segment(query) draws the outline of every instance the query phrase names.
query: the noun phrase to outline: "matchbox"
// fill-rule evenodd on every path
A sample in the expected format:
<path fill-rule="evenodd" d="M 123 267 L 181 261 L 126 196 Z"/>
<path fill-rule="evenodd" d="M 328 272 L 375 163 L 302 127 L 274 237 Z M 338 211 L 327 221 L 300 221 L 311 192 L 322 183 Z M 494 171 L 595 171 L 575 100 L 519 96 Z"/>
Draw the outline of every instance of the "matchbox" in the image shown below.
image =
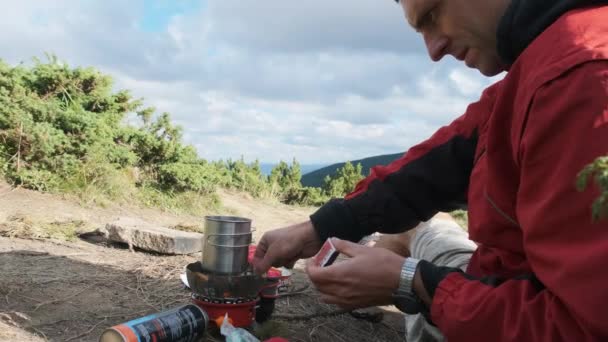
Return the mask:
<path fill-rule="evenodd" d="M 315 264 L 319 266 L 324 267 L 331 265 L 335 261 L 339 254 L 339 253 L 331 241 L 331 239 L 327 239 L 317 254 L 314 258 Z"/>

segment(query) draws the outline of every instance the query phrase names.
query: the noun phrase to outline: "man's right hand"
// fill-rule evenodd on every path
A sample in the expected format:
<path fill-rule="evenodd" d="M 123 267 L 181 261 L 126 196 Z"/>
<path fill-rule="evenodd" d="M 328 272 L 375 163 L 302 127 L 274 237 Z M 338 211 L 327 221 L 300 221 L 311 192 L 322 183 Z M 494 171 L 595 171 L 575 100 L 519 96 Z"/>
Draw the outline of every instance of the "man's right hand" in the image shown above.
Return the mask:
<path fill-rule="evenodd" d="M 271 267 L 292 266 L 297 260 L 314 256 L 322 246 L 322 243 L 310 220 L 302 223 L 270 231 L 266 232 L 262 237 L 256 248 L 256 251 L 252 262 L 256 272 L 261 274 L 265 272 Z"/>

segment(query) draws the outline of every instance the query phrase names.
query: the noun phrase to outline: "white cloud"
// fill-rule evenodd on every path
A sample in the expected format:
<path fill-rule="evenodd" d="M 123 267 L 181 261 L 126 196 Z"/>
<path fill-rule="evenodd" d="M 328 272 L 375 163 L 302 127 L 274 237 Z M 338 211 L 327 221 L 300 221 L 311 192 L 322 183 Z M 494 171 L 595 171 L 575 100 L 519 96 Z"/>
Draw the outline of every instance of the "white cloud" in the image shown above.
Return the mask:
<path fill-rule="evenodd" d="M 462 95 L 469 96 L 479 94 L 481 90 L 483 90 L 484 85 L 482 81 L 479 77 L 475 77 L 471 72 L 467 73 L 465 71 L 458 69 L 453 69 L 449 74 L 449 79 L 454 83 L 454 87 L 459 90 Z"/>
<path fill-rule="evenodd" d="M 145 103 L 171 113 L 176 121 L 184 127 L 185 139 L 197 148 L 202 157 L 212 159 L 245 157 L 270 162 L 295 158 L 304 163 L 326 163 L 406 150 L 458 116 L 489 82 L 478 74 L 451 61 L 439 65 L 430 63 L 419 37 L 406 25 L 399 7 L 391 0 L 329 1 L 313 0 L 302 2 L 269 1 L 209 0 L 198 11 L 171 16 L 166 27 L 154 32 L 142 31 L 138 26 L 144 14 L 142 1 L 65 1 L 43 2 L 31 0 L 12 3 L 9 9 L 0 13 L 0 43 L 6 47 L 0 57 L 14 64 L 50 51 L 73 65 L 94 66 L 114 76 L 117 88 L 128 88 L 136 97 L 145 97 Z"/>

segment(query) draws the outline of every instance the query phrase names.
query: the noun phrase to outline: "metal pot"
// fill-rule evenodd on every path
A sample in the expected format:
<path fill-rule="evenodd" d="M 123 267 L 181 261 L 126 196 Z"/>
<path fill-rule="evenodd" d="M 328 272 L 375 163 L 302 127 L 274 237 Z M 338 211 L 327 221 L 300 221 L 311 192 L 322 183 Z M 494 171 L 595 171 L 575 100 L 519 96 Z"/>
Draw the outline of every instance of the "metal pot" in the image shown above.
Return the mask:
<path fill-rule="evenodd" d="M 246 218 L 227 216 L 206 216 L 203 241 L 202 259 L 201 263 L 204 270 L 211 273 L 233 275 L 245 272 L 249 266 L 248 259 L 249 246 L 252 241 L 252 237 L 251 220 Z"/>

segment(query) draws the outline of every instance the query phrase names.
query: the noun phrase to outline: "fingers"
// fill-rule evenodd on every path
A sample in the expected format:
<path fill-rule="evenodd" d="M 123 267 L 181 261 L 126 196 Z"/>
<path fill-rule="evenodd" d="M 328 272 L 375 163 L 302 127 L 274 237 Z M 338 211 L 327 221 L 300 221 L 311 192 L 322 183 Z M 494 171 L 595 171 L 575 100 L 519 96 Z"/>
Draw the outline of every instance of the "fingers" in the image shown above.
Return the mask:
<path fill-rule="evenodd" d="M 268 241 L 267 243 L 268 238 L 266 234 L 265 234 L 260 241 L 257 246 L 252 260 L 252 264 L 256 273 L 261 274 L 267 271 L 271 266 L 266 266 L 269 261 L 264 261 L 267 253 L 268 247 Z"/>
<path fill-rule="evenodd" d="M 331 269 L 332 266 L 326 267 L 321 267 L 317 265 L 313 259 L 309 259 L 306 264 L 306 271 L 310 279 L 315 285 L 318 288 L 324 284 L 334 282 L 334 275 Z"/>
<path fill-rule="evenodd" d="M 349 280 L 348 274 L 352 267 L 358 266 L 350 260 L 346 260 L 339 263 L 324 267 L 318 266 L 311 258 L 306 265 L 306 271 L 310 279 L 320 291 L 328 286 L 338 289 L 336 293 L 339 293 L 345 282 Z"/>
<path fill-rule="evenodd" d="M 265 234 L 260 241 L 256 249 L 252 263 L 257 274 L 261 274 L 266 272 L 274 265 L 280 263 L 280 254 L 277 250 L 277 244 L 273 242 L 273 238 L 269 234 Z"/>
<path fill-rule="evenodd" d="M 315 262 L 313 259 L 309 259 L 306 263 L 305 270 L 309 277 L 313 282 L 314 283 L 318 276 L 320 270 L 322 273 L 322 268 L 315 264 Z"/>
<path fill-rule="evenodd" d="M 332 300 L 331 302 L 324 301 L 332 304 L 336 304 L 339 302 L 335 302 L 343 299 L 342 297 L 344 289 L 344 284 L 341 283 L 341 279 L 335 277 L 335 275 L 330 272 L 328 272 L 326 268 L 319 267 L 315 265 L 311 264 L 307 269 L 308 274 L 311 280 L 319 292 L 322 297 L 326 297 Z"/>
<path fill-rule="evenodd" d="M 261 239 L 259 243 L 257 244 L 256 249 L 254 254 L 254 258 L 261 259 L 263 258 L 267 251 L 268 247 L 268 241 L 267 243 L 268 238 L 266 234 L 264 234 Z"/>
<path fill-rule="evenodd" d="M 267 272 L 272 266 L 277 264 L 278 258 L 274 255 L 277 253 L 273 253 L 274 249 L 269 248 L 266 254 L 261 257 L 257 256 L 258 255 L 254 256 L 253 263 L 254 268 L 257 273 L 260 274 Z"/>
<path fill-rule="evenodd" d="M 307 272 L 311 280 L 319 292 L 321 301 L 325 303 L 337 305 L 344 309 L 350 310 L 368 306 L 367 302 L 369 301 L 366 296 L 361 294 L 357 287 L 353 287 L 352 280 L 343 273 L 344 270 L 357 265 L 351 264 L 351 259 L 326 267 L 320 267 L 310 260 L 307 264 Z"/>
<path fill-rule="evenodd" d="M 358 254 L 365 252 L 369 247 L 364 246 L 348 241 L 335 238 L 332 238 L 332 242 L 335 248 L 341 253 L 347 256 L 352 257 Z"/>
<path fill-rule="evenodd" d="M 254 255 L 252 262 L 255 272 L 259 274 L 265 273 L 272 267 L 290 266 L 292 267 L 298 259 L 296 255 L 295 257 L 287 250 L 286 250 L 282 241 L 270 238 L 269 239 L 266 235 L 261 238 L 260 244 L 256 248 L 256 252 Z"/>

